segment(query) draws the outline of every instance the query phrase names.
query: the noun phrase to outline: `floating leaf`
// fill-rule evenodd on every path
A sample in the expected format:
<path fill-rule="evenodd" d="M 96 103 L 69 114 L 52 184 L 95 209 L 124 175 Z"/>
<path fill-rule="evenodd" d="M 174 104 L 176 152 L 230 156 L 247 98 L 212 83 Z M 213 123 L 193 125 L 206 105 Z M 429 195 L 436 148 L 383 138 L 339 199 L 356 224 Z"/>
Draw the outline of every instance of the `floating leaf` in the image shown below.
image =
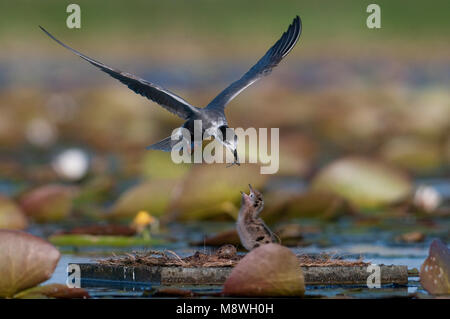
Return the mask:
<path fill-rule="evenodd" d="M 168 219 L 191 220 L 222 218 L 226 216 L 230 219 L 237 217 L 239 207 L 240 191 L 248 188 L 250 182 L 254 187 L 259 188 L 263 185 L 268 175 L 260 175 L 259 165 L 249 164 L 242 164 L 240 167 L 236 166 L 227 168 L 227 164 L 211 164 L 207 165 L 195 165 L 185 179 L 178 194 L 169 210 L 175 213 Z"/>
<path fill-rule="evenodd" d="M 335 194 L 315 191 L 311 191 L 294 197 L 287 202 L 284 208 L 284 218 L 286 219 L 308 217 L 312 218 L 333 219 L 337 217 L 351 213 L 353 210 L 345 199 Z"/>
<path fill-rule="evenodd" d="M 176 181 L 168 180 L 153 180 L 151 181 L 142 183 L 131 188 L 121 195 L 113 207 L 111 212 L 110 217 L 116 219 L 132 219 L 140 211 L 146 211 L 154 216 L 160 216 L 165 212 L 169 204 L 172 192 L 176 186 Z"/>
<path fill-rule="evenodd" d="M 244 257 L 235 267 L 225 282 L 223 291 L 225 295 L 256 297 L 302 296 L 305 290 L 304 277 L 298 260 L 294 253 L 287 248 L 277 244 L 267 244 L 259 247 L 253 250 Z"/>
<path fill-rule="evenodd" d="M 26 214 L 36 221 L 41 223 L 53 221 L 59 221 L 65 219 L 70 214 L 72 207 L 72 202 L 76 192 L 76 188 L 60 185 L 46 185 L 35 189 L 25 194 L 21 199 L 20 203 Z"/>
<path fill-rule="evenodd" d="M 304 193 L 275 196 L 278 194 L 268 194 L 264 209 L 261 215 L 267 223 L 273 223 L 294 218 L 315 218 L 329 220 L 335 219 L 341 216 L 355 213 L 354 212 L 354 208 L 349 204 L 347 200 L 338 195 L 332 193 L 319 191 L 309 191 Z"/>
<path fill-rule="evenodd" d="M 312 189 L 315 190 L 335 193 L 347 199 L 352 203 L 361 208 L 378 208 L 404 199 L 412 192 L 412 185 L 410 180 L 401 172 L 385 164 L 373 160 L 360 157 L 347 157 L 335 161 L 322 169 L 312 182 Z"/>
<path fill-rule="evenodd" d="M 414 172 L 425 173 L 435 170 L 443 165 L 444 157 L 443 150 L 440 144 L 434 140 L 420 139 L 416 137 L 397 137 L 391 139 L 382 146 L 380 153 L 383 158 L 399 166 L 410 170 Z"/>
<path fill-rule="evenodd" d="M 28 226 L 28 222 L 26 217 L 24 214 L 16 204 L 10 200 L 4 197 L 0 196 L 0 229 L 8 229 L 23 230 Z"/>
<path fill-rule="evenodd" d="M 92 205 L 97 203 L 101 203 L 109 199 L 111 194 L 114 189 L 115 183 L 114 179 L 110 176 L 104 176 L 100 175 L 96 176 L 87 182 L 82 187 L 74 200 L 75 205 L 82 207 L 88 205 Z"/>
<path fill-rule="evenodd" d="M 309 231 L 298 224 L 286 224 L 278 227 L 274 230 L 275 234 L 280 238 L 282 244 L 286 246 L 298 246 L 302 244 L 304 244 L 303 239 L 305 231 L 305 230 Z"/>
<path fill-rule="evenodd" d="M 167 179 L 178 179 L 183 177 L 188 172 L 190 168 L 190 164 L 177 164 L 172 161 L 171 157 L 171 153 L 165 152 L 159 152 L 151 151 L 153 152 L 148 152 L 143 156 L 142 169 L 142 173 L 146 178 Z"/>
<path fill-rule="evenodd" d="M 49 237 L 49 241 L 55 245 L 60 246 L 74 246 L 78 247 L 87 246 L 104 246 L 121 247 L 142 246 L 146 246 L 161 245 L 166 243 L 165 241 L 160 239 L 144 238 L 140 237 L 118 236 L 110 236 L 102 235 L 104 236 L 84 235 L 69 234 L 67 235 L 54 235 Z"/>
<path fill-rule="evenodd" d="M 120 236 L 133 236 L 136 234 L 136 230 L 132 227 L 125 225 L 107 224 L 105 225 L 93 225 L 76 227 L 71 229 L 67 231 L 59 232 L 53 235 L 64 235 L 73 234 L 82 235 L 80 234 L 87 235 L 97 235 Z"/>
<path fill-rule="evenodd" d="M 425 234 L 419 231 L 412 231 L 414 232 L 410 232 L 402 234 L 396 237 L 396 240 L 401 242 L 410 243 L 414 243 L 423 242 L 426 236 L 425 235 Z"/>
<path fill-rule="evenodd" d="M 280 152 L 279 159 L 280 163 L 277 175 L 296 176 L 304 176 L 310 172 L 314 164 L 318 154 L 318 147 L 313 140 L 302 134 L 297 132 L 284 134 L 280 138 Z"/>
<path fill-rule="evenodd" d="M 34 287 L 21 292 L 14 296 L 14 298 L 23 299 L 36 299 L 49 298 L 72 299 L 83 299 L 90 298 L 89 293 L 85 289 L 81 288 L 69 288 L 67 285 L 54 283 L 56 284 L 51 284 L 42 286 Z"/>
<path fill-rule="evenodd" d="M 397 122 L 397 130 L 398 130 L 427 138 L 439 138 L 448 134 L 448 128 L 450 124 L 450 104 L 448 103 L 450 96 L 447 88 L 434 88 L 429 90 L 424 90 L 413 99 L 412 103 L 408 103 L 407 107 L 403 108 L 402 120 Z"/>
<path fill-rule="evenodd" d="M 197 246 L 207 245 L 208 246 L 216 246 L 216 247 L 224 245 L 229 244 L 237 246 L 240 245 L 240 241 L 239 236 L 236 229 L 232 229 L 230 230 L 226 230 L 212 236 L 206 237 L 203 241 L 193 242 L 192 245 Z"/>
<path fill-rule="evenodd" d="M 423 287 L 430 293 L 434 295 L 450 294 L 450 251 L 447 246 L 438 239 L 436 239 L 431 244 L 428 257 L 422 265 L 420 269 L 420 281 Z"/>
<path fill-rule="evenodd" d="M 6 230 L 0 230 L 0 297 L 11 297 L 18 292 L 36 285 L 50 278 L 60 257 L 60 253 L 54 246 L 40 238 L 20 231 Z"/>
<path fill-rule="evenodd" d="M 126 149 L 128 152 L 133 146 L 142 150 L 154 134 L 159 128 L 157 121 L 152 118 L 153 112 L 145 105 L 145 101 L 136 98 L 128 92 L 116 90 L 111 87 L 104 87 L 89 93 L 85 98 L 88 105 L 94 105 L 97 107 L 87 108 L 81 107 L 77 119 L 77 124 L 74 129 L 79 139 L 89 143 L 96 150 L 111 150 Z M 120 122 L 120 129 L 117 128 Z"/>

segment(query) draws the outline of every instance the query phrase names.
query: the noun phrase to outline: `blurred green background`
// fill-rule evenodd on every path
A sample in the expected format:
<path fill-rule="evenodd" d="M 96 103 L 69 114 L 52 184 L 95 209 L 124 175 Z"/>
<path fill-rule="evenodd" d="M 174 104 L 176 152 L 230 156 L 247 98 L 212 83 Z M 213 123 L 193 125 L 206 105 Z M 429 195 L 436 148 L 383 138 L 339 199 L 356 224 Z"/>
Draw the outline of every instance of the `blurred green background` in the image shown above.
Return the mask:
<path fill-rule="evenodd" d="M 98 258 L 148 247 L 171 249 L 184 256 L 225 244 L 239 245 L 235 222 L 240 206 L 240 191 L 248 192 L 248 184 L 263 192 L 265 203 L 261 217 L 286 245 L 296 253 L 318 254 L 323 252 L 378 264 L 406 265 L 413 275 L 424 261 L 432 238 L 450 241 L 450 0 L 418 1 L 376 0 L 381 9 L 381 29 L 367 29 L 367 7 L 372 1 L 265 1 L 258 0 L 125 1 L 61 0 L 41 1 L 0 1 L 0 233 L 12 235 L 3 229 L 19 229 L 47 239 L 63 253 L 50 282 L 66 283 L 68 263 L 98 263 Z M 226 169 L 226 164 L 174 165 L 169 154 L 144 148 L 168 136 L 182 121 L 56 44 L 37 27 L 41 25 L 65 43 L 95 59 L 169 89 L 196 106 L 204 106 L 224 88 L 244 74 L 279 38 L 297 14 L 302 18 L 303 32 L 297 45 L 271 74 L 245 90 L 230 103 L 226 110 L 230 127 L 280 128 L 279 171 L 273 175 L 260 175 L 260 164 L 244 164 Z M 307 295 L 352 297 L 409 296 L 424 292 L 416 278 L 411 277 L 407 287 L 389 285 L 388 289 L 333 288 L 309 289 Z M 25 247 L 14 240 L 0 242 L 0 248 L 16 257 L 10 265 L 22 265 Z M 66 28 L 66 7 L 74 2 L 81 6 L 81 29 Z M 129 290 L 112 293 L 110 286 L 104 296 L 133 296 Z M 135 296 L 142 296 L 141 288 L 133 289 Z M 23 274 L 3 267 L 7 274 Z M 94 296 L 102 296 L 98 289 L 93 289 Z M 43 254 L 34 247 L 29 252 Z"/>
<path fill-rule="evenodd" d="M 67 187 L 76 187 L 76 195 L 66 197 L 69 204 L 59 210 L 58 218 L 113 216 L 131 218 L 142 208 L 154 215 L 175 219 L 221 219 L 236 216 L 239 204 L 239 193 L 249 182 L 272 193 L 273 211 L 278 212 L 285 198 L 275 192 L 292 184 L 296 194 L 304 192 L 310 182 L 318 189 L 339 193 L 358 211 L 373 208 L 373 203 L 392 204 L 413 196 L 415 187 L 430 178 L 439 180 L 438 195 L 447 199 L 450 155 L 450 44 L 448 43 L 450 1 L 377 1 L 381 8 L 381 29 L 368 29 L 366 8 L 372 1 L 109 1 L 76 1 L 81 7 L 81 29 L 68 29 L 66 7 L 73 1 L 1 1 L 0 8 L 0 111 L 0 193 L 21 205 L 29 192 L 44 187 L 43 194 L 67 194 Z M 206 105 L 217 93 L 248 70 L 283 33 L 296 14 L 303 20 L 303 32 L 297 46 L 270 76 L 251 86 L 235 99 L 227 110 L 231 127 L 280 127 L 280 169 L 276 176 L 261 176 L 251 164 L 227 169 L 221 165 L 179 166 L 170 163 L 169 154 L 145 151 L 145 147 L 168 135 L 181 121 L 150 101 L 146 100 L 51 41 L 37 26 L 42 25 L 58 38 L 89 56 L 168 88 L 198 106 Z M 363 170 L 376 171 L 371 165 L 391 165 L 394 171 L 383 171 L 388 177 L 367 188 L 371 195 L 335 191 L 337 185 L 323 186 L 323 178 L 315 178 L 325 165 L 341 158 L 350 168 L 349 176 L 368 176 L 356 184 L 371 184 L 373 175 L 360 173 L 360 162 L 345 162 L 349 155 L 362 156 L 371 162 L 368 169 L 363 163 Z M 387 196 L 377 190 L 389 188 L 389 176 L 397 174 L 404 176 L 393 182 L 392 191 Z M 327 208 L 313 206 L 308 213 L 322 215 Z M 33 209 L 24 208 L 28 215 L 39 214 Z M 49 191 L 45 186 L 54 184 L 60 187 Z"/>

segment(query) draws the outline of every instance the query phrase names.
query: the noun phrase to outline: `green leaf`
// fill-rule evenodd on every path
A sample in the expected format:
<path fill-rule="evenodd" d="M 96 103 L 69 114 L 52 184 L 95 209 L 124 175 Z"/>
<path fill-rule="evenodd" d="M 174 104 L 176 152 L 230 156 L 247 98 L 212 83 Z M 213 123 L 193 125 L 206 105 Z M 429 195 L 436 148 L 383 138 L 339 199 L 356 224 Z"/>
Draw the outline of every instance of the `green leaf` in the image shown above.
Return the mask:
<path fill-rule="evenodd" d="M 72 234 L 68 235 L 54 235 L 49 237 L 49 241 L 55 245 L 60 246 L 103 246 L 120 247 L 141 246 L 145 246 L 160 245 L 165 243 L 165 241 L 160 239 L 147 239 L 139 237 L 119 236 L 109 236 L 83 235 L 79 235 Z"/>
<path fill-rule="evenodd" d="M 144 182 L 129 189 L 121 195 L 113 207 L 110 215 L 108 216 L 114 219 L 132 219 L 137 215 L 139 211 L 146 211 L 150 214 L 156 216 L 162 215 L 166 210 L 169 204 L 172 192 L 176 185 L 176 181 L 168 180 L 151 180 L 153 181 Z"/>
<path fill-rule="evenodd" d="M 19 207 L 12 201 L 5 197 L 0 196 L 0 229 L 8 229 L 23 230 L 28 226 L 28 222 L 26 217 Z"/>
<path fill-rule="evenodd" d="M 76 193 L 76 188 L 67 186 L 53 184 L 55 185 L 45 185 L 37 188 L 25 194 L 21 199 L 21 205 L 26 214 L 39 223 L 43 223 L 51 221 L 59 221 L 64 219 L 71 213 L 73 199 Z"/>
<path fill-rule="evenodd" d="M 265 244 L 253 250 L 244 257 L 234 268 L 224 284 L 223 292 L 227 295 L 253 297 L 258 297 L 303 296 L 305 290 L 304 277 L 298 260 L 294 253 L 287 248 L 277 244 Z"/>
<path fill-rule="evenodd" d="M 420 281 L 423 287 L 430 293 L 434 295 L 438 295 L 445 294 L 450 295 L 450 251 L 447 246 L 438 239 L 431 243 L 428 257 L 422 265 L 420 271 Z"/>
<path fill-rule="evenodd" d="M 335 161 L 323 168 L 313 180 L 312 185 L 313 190 L 318 191 L 331 192 L 341 196 L 362 209 L 370 209 L 382 207 L 397 202 L 406 198 L 412 192 L 412 184 L 409 178 L 400 171 L 383 163 L 374 160 L 361 157 L 347 157 Z"/>
<path fill-rule="evenodd" d="M 54 271 L 60 256 L 59 251 L 51 244 L 40 238 L 21 231 L 5 230 L 0 230 L 0 297 L 11 297 L 18 292 L 28 288 L 33 287 L 49 279 Z"/>

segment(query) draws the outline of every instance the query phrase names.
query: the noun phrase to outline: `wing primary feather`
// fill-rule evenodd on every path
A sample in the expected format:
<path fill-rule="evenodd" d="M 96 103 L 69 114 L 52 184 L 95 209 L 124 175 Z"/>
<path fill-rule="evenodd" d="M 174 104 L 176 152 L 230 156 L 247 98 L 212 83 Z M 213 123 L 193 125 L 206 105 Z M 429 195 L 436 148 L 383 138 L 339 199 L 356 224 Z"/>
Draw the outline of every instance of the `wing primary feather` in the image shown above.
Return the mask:
<path fill-rule="evenodd" d="M 299 17 L 300 16 L 297 16 L 294 22 L 295 24 L 295 33 L 294 31 L 295 36 L 293 38 L 292 36 L 292 41 L 288 48 L 284 54 L 283 57 L 285 57 L 291 51 L 298 41 L 299 38 L 302 30 L 301 21 Z"/>
<path fill-rule="evenodd" d="M 285 33 L 282 38 L 283 41 L 282 42 L 278 51 L 277 50 L 277 54 L 281 54 L 279 55 L 283 56 L 285 50 L 289 45 L 292 35 L 294 31 L 293 25 L 290 25 L 289 29 Z"/>
<path fill-rule="evenodd" d="M 184 119 L 188 119 L 193 113 L 199 112 L 197 108 L 191 105 L 183 99 L 175 94 L 152 83 L 128 73 L 115 69 L 95 60 L 72 48 L 56 38 L 41 26 L 38 27 L 49 37 L 62 46 L 114 78 L 118 80 L 136 93 L 143 96 L 160 105 L 169 111 Z"/>
<path fill-rule="evenodd" d="M 211 101 L 206 107 L 211 109 L 211 108 L 223 111 L 226 105 L 235 97 L 247 87 L 258 80 L 262 77 L 269 74 L 274 67 L 290 52 L 298 41 L 302 30 L 300 17 L 296 16 L 288 28 L 269 50 L 266 53 L 253 67 L 238 80 L 232 83 Z"/>

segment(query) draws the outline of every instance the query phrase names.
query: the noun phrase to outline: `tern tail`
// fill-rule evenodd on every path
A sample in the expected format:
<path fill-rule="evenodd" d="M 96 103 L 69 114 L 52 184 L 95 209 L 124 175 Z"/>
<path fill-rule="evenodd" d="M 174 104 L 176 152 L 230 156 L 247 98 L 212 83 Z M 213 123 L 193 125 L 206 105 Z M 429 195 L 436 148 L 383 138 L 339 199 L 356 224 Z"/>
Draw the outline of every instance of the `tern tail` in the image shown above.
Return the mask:
<path fill-rule="evenodd" d="M 173 145 L 176 144 L 177 141 L 173 141 L 171 138 L 171 136 L 168 137 L 156 143 L 146 147 L 147 150 L 159 150 L 167 152 L 171 152 L 172 148 Z"/>

